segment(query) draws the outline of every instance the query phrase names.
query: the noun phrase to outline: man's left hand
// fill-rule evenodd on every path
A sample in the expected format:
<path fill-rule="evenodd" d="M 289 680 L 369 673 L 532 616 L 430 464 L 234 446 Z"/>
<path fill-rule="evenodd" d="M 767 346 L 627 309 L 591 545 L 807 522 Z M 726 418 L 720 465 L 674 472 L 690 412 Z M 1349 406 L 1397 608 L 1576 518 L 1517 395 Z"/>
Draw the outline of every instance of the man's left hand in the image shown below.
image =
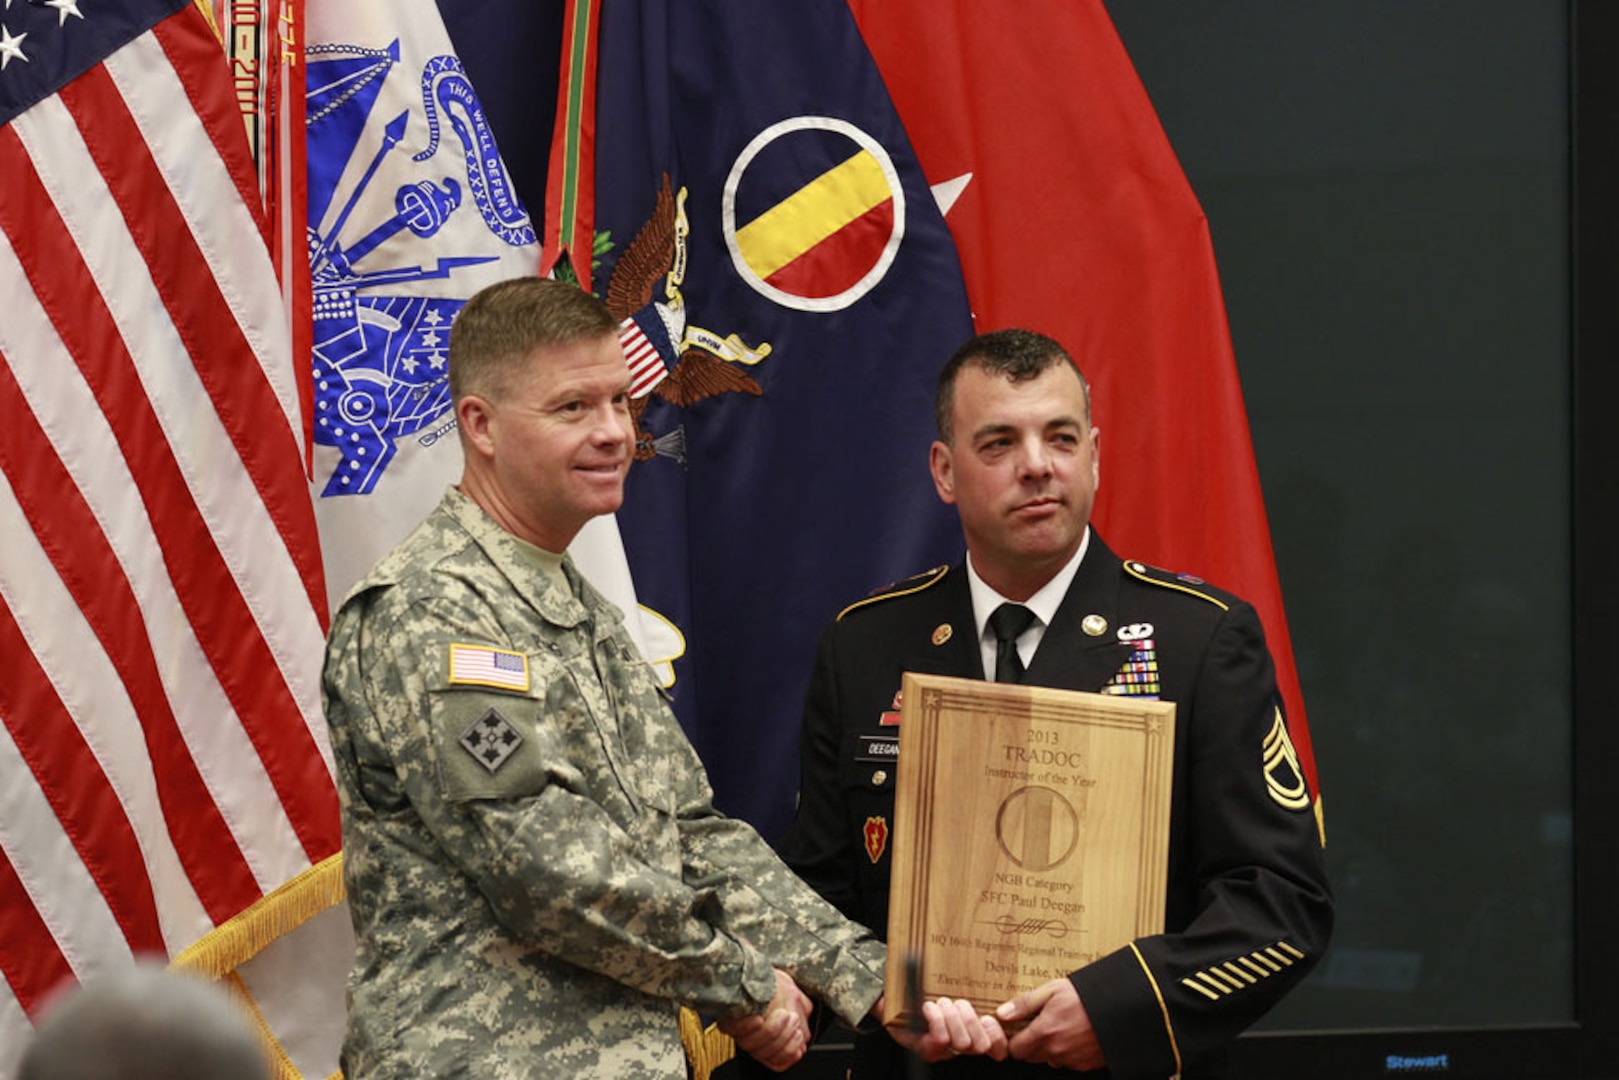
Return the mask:
<path fill-rule="evenodd" d="M 765 1012 L 755 1015 L 717 1021 L 716 1026 L 735 1041 L 739 1049 L 774 1071 L 781 1072 L 803 1058 L 809 1043 L 808 1023 L 813 1004 L 787 973 L 777 969 L 775 973 L 777 987 L 775 996 Z"/>

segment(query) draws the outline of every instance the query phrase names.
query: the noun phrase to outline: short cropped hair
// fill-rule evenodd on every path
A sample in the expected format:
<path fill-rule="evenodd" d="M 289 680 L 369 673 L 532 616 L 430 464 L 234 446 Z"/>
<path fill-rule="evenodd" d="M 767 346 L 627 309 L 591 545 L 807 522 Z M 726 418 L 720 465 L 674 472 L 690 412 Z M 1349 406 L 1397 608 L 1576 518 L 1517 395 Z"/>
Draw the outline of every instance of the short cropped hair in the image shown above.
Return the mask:
<path fill-rule="evenodd" d="M 972 366 L 991 374 L 1001 374 L 1016 382 L 1031 380 L 1060 363 L 1067 363 L 1079 378 L 1084 396 L 1086 425 L 1091 423 L 1091 406 L 1088 380 L 1059 342 L 1048 336 L 1024 329 L 1010 328 L 983 333 L 967 341 L 947 361 L 938 378 L 935 400 L 935 419 L 939 440 L 948 446 L 953 445 L 952 419 L 956 380 L 962 368 Z"/>
<path fill-rule="evenodd" d="M 496 400 L 507 392 L 512 377 L 535 349 L 567 345 L 615 334 L 619 326 L 602 301 L 571 283 L 535 277 L 522 277 L 500 282 L 478 291 L 457 314 L 451 329 L 449 351 L 449 381 L 452 398 L 456 403 L 469 394 Z"/>

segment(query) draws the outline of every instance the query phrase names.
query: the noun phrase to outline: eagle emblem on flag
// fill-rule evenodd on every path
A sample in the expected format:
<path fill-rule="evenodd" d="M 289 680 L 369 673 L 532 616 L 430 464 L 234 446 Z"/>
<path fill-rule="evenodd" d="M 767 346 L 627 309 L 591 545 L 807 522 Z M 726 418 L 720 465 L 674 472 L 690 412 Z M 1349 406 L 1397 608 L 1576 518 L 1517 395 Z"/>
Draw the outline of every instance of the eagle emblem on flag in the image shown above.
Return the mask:
<path fill-rule="evenodd" d="M 679 428 L 659 438 L 644 430 L 641 420 L 651 394 L 681 409 L 706 398 L 729 392 L 761 397 L 763 390 L 745 369 L 770 355 L 771 345 L 748 346 L 736 333 L 724 336 L 691 324 L 682 290 L 686 268 L 686 239 L 691 229 L 685 212 L 686 188 L 674 192 L 668 174 L 664 174 L 652 214 L 617 260 L 604 297 L 610 312 L 620 320 L 620 341 L 632 370 L 631 411 L 635 424 L 635 457 L 639 462 L 661 455 L 684 461 L 684 441 Z"/>

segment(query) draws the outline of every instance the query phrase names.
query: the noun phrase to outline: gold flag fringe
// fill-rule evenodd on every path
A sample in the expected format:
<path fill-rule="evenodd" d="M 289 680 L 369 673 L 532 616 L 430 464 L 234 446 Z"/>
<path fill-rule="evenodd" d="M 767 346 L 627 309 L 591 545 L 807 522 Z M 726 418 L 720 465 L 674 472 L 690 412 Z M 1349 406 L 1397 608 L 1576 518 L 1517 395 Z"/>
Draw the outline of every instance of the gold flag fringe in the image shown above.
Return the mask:
<path fill-rule="evenodd" d="M 305 1080 L 274 1035 L 246 984 L 238 973 L 232 972 L 221 981 L 242 1008 L 256 1031 L 270 1067 L 272 1080 Z"/>
<path fill-rule="evenodd" d="M 252 958 L 276 940 L 345 900 L 342 856 L 340 851 L 294 877 L 188 947 L 172 960 L 172 966 L 194 971 L 213 979 L 221 978 Z"/>
<path fill-rule="evenodd" d="M 221 30 L 214 6 L 209 0 L 195 0 L 194 5 L 202 14 L 214 32 L 216 37 L 223 41 Z"/>
<path fill-rule="evenodd" d="M 272 1080 L 305 1080 L 278 1041 L 237 969 L 276 940 L 346 899 L 342 875 L 342 856 L 340 852 L 307 869 L 184 950 L 171 963 L 171 967 L 193 971 L 223 983 L 241 1007 L 257 1032 L 271 1068 Z M 326 1080 L 342 1080 L 340 1071 Z"/>
<path fill-rule="evenodd" d="M 688 1007 L 682 1006 L 679 1010 L 679 1024 L 681 1037 L 694 1080 L 707 1080 L 713 1070 L 733 1057 L 735 1053 L 735 1042 L 712 1024 L 704 1026 L 696 1013 Z"/>

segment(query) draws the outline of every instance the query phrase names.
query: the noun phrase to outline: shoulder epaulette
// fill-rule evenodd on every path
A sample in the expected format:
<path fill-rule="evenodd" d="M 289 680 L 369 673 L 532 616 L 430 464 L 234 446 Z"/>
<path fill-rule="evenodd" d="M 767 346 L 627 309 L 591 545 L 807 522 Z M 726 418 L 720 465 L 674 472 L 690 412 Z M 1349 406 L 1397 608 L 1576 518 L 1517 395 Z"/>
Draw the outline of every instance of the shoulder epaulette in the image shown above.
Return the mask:
<path fill-rule="evenodd" d="M 1214 593 L 1214 589 L 1201 579 L 1188 574 L 1179 574 L 1151 566 L 1135 560 L 1123 560 L 1123 566 L 1127 574 L 1141 581 L 1161 587 L 1178 591 L 1200 598 L 1226 611 L 1230 610 L 1230 605 Z"/>
<path fill-rule="evenodd" d="M 942 580 L 949 570 L 949 565 L 941 565 L 882 588 L 865 598 L 851 604 L 838 613 L 836 620 L 840 620 L 849 613 L 859 608 L 886 600 L 915 593 L 927 588 Z"/>

